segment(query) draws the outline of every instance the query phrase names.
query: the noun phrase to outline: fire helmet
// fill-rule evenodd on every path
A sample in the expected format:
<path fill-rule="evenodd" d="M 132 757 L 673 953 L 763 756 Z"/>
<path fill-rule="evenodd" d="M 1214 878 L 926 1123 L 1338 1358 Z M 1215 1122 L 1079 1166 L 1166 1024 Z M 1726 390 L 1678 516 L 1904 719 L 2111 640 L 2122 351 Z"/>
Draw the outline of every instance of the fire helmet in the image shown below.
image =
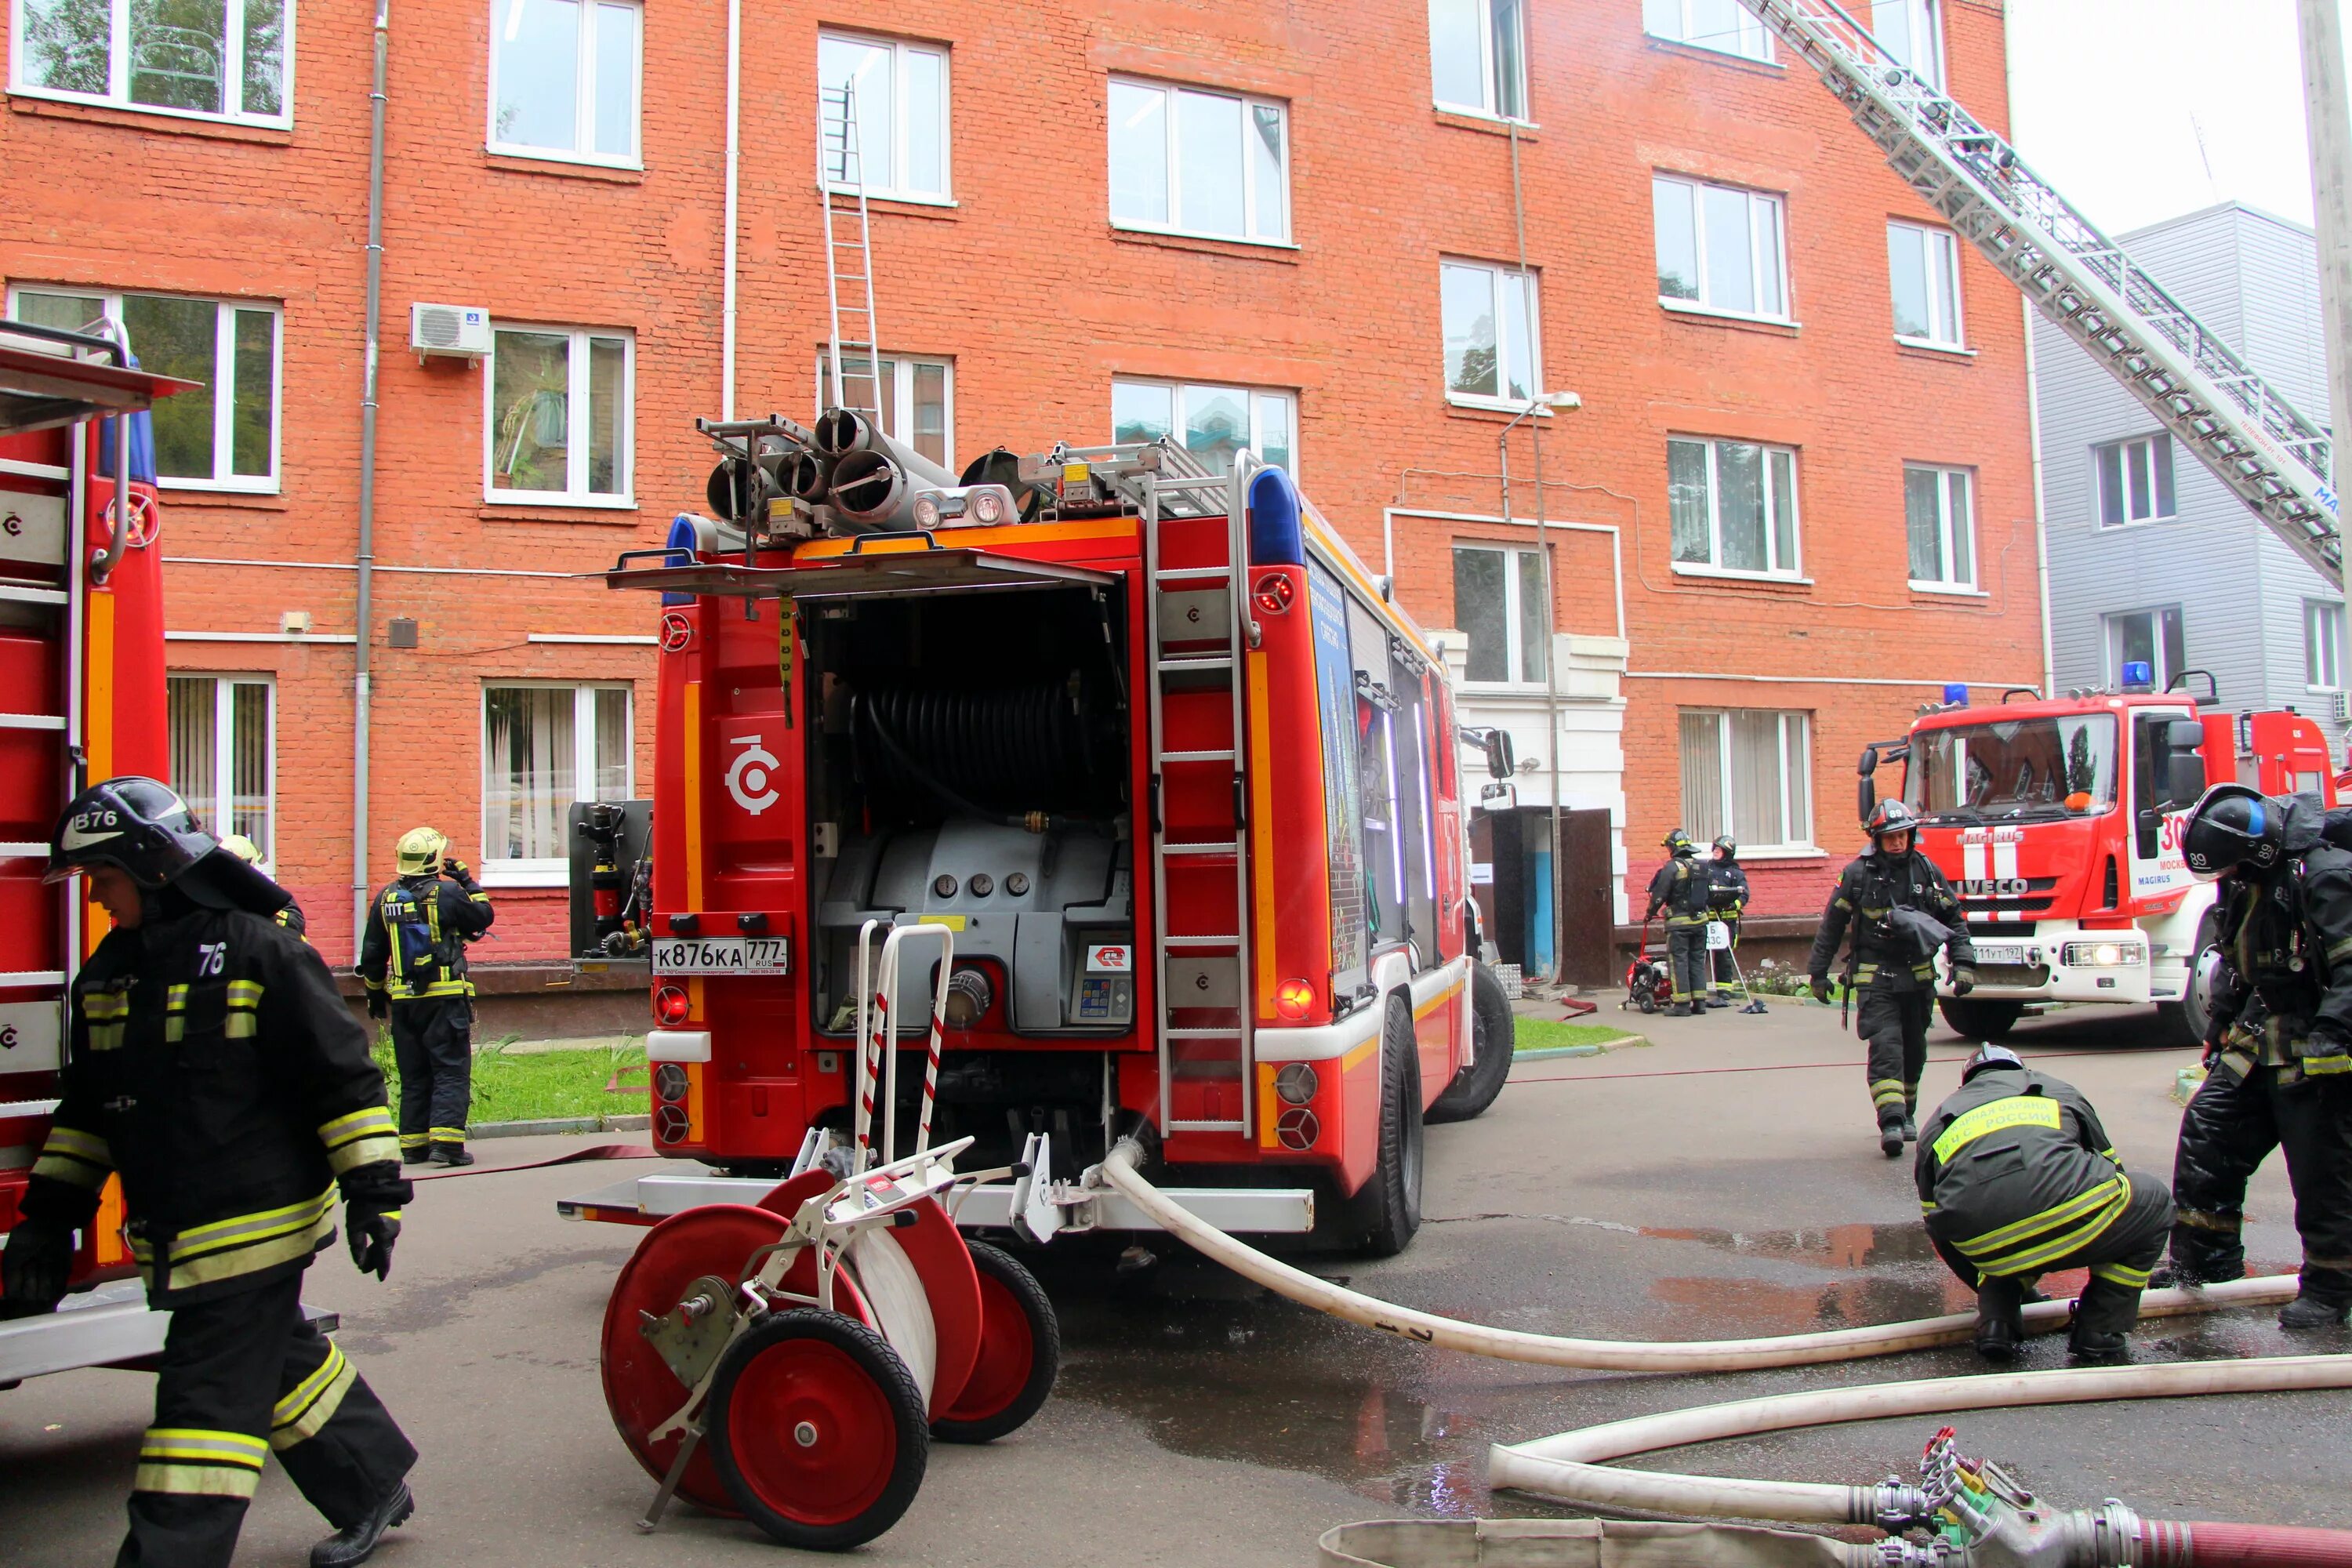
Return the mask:
<path fill-rule="evenodd" d="M 1695 857 L 1697 851 L 1696 843 L 1685 829 L 1676 827 L 1668 832 L 1661 840 L 1662 846 L 1665 847 L 1676 858 Z"/>
<path fill-rule="evenodd" d="M 1737 859 L 1738 847 L 1735 837 L 1727 833 L 1717 837 L 1713 842 L 1712 847 L 1721 852 L 1726 860 Z"/>
<path fill-rule="evenodd" d="M 117 866 L 142 888 L 156 890 L 174 881 L 216 847 L 216 840 L 198 827 L 186 804 L 164 784 L 142 775 L 124 775 L 90 786 L 69 802 L 52 836 L 46 881 L 55 882 L 100 864 Z"/>
<path fill-rule="evenodd" d="M 2224 783 L 2210 788 L 2192 809 L 2181 842 L 2188 868 L 2198 879 L 2210 882 L 2242 869 L 2266 870 L 2281 859 L 2285 813 L 2282 805 L 2246 785 Z"/>
<path fill-rule="evenodd" d="M 1967 1083 L 1980 1072 L 1993 1068 L 2010 1068 L 2024 1070 L 2025 1065 L 2017 1053 L 2007 1047 L 1989 1043 L 1981 1046 L 1964 1068 L 1962 1082 Z"/>
<path fill-rule="evenodd" d="M 441 871 L 448 841 L 445 836 L 431 826 L 418 826 L 403 835 L 396 845 L 396 871 L 401 876 L 433 875 Z"/>
<path fill-rule="evenodd" d="M 1866 830 L 1874 846 L 1885 837 L 1899 833 L 1914 833 L 1918 826 L 1918 816 L 1907 804 L 1896 796 L 1878 800 L 1866 821 Z"/>

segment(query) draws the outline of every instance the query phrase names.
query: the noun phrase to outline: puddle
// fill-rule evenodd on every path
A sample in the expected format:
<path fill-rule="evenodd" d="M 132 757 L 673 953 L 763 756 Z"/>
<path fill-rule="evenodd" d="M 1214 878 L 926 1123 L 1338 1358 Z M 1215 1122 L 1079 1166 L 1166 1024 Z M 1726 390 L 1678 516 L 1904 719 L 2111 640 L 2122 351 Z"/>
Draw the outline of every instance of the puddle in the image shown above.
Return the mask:
<path fill-rule="evenodd" d="M 1853 1224 L 1823 1228 L 1747 1233 L 1702 1228 L 1640 1227 L 1638 1234 L 1650 1238 L 1697 1243 L 1734 1253 L 1841 1270 L 1926 1262 L 1939 1263 L 1923 1226 L 1915 1219 L 1896 1224 Z"/>

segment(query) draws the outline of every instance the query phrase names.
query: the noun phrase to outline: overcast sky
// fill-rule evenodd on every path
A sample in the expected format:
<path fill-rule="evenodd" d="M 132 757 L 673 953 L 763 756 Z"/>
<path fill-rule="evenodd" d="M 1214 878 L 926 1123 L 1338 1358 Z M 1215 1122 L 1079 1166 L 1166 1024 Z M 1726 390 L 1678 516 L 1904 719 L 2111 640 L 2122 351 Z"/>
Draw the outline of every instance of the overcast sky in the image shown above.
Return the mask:
<path fill-rule="evenodd" d="M 2308 225 L 2313 216 L 2294 0 L 2011 0 L 2013 140 L 2035 167 L 2101 227 L 2113 235 L 2233 198 Z"/>

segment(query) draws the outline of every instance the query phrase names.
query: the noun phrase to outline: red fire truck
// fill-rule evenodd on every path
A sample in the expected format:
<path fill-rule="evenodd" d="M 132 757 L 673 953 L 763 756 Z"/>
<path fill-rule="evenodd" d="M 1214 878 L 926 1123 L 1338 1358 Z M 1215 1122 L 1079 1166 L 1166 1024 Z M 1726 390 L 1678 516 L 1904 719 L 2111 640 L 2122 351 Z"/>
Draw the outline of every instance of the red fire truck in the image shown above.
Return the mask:
<path fill-rule="evenodd" d="M 2213 944 L 2211 889 L 2190 877 L 2179 844 L 2188 811 L 2210 783 L 2236 780 L 2271 794 L 2313 791 L 2332 806 L 2337 799 L 2326 734 L 2312 720 L 2289 711 L 2231 714 L 2204 710 L 2185 686 L 2200 671 L 2183 672 L 2166 691 L 2150 690 L 2146 665 L 2133 663 L 2122 689 L 2042 700 L 2020 688 L 1993 707 L 1969 707 L 1964 687 L 1916 719 L 1906 740 L 1866 748 L 1860 763 L 1863 814 L 1875 800 L 1874 769 L 1882 761 L 1906 763 L 1904 796 L 1921 815 L 1920 847 L 1952 882 L 1969 918 L 1979 982 L 1969 997 L 1940 997 L 1943 1019 L 1966 1038 L 2001 1037 L 2029 1009 L 2076 1004 L 2157 1005 L 2166 1032 L 2186 1044 L 2201 1037 L 2205 1021 L 2201 958 Z"/>
<path fill-rule="evenodd" d="M 775 419 L 702 427 L 729 452 L 710 491 L 723 515 L 761 514 L 750 530 L 683 517 L 667 549 L 625 555 L 610 584 L 662 593 L 649 936 L 653 1134 L 658 1152 L 713 1168 L 644 1177 L 562 1205 L 571 1216 L 646 1223 L 704 1202 L 751 1202 L 863 1133 L 858 1004 L 896 976 L 859 980 L 877 941 L 901 931 L 908 994 L 934 1001 L 944 1047 L 934 1068 L 882 1083 L 877 1127 L 912 1126 L 920 1078 L 936 1081 L 937 1140 L 972 1137 L 971 1165 L 1016 1165 L 1024 1178 L 970 1194 L 960 1223 L 1027 1230 L 1151 1228 L 1139 1210 L 1075 1180 L 1124 1133 L 1143 1135 L 1171 1171 L 1176 1199 L 1229 1230 L 1304 1233 L 1391 1253 L 1418 1226 L 1423 1121 L 1476 1115 L 1498 1092 L 1511 1057 L 1509 1005 L 1476 954 L 1453 700 L 1436 653 L 1285 473 L 1243 451 L 1222 475 L 1169 442 L 985 457 L 956 482 L 896 492 L 912 506 L 890 531 L 856 532 L 772 488 L 774 514 L 727 499 L 736 481 L 839 458 L 833 494 L 870 483 L 857 456 L 905 456 L 849 410 L 832 411 L 816 435 Z M 929 1017 L 917 1005 L 894 1035 L 898 1053 L 919 1058 Z"/>

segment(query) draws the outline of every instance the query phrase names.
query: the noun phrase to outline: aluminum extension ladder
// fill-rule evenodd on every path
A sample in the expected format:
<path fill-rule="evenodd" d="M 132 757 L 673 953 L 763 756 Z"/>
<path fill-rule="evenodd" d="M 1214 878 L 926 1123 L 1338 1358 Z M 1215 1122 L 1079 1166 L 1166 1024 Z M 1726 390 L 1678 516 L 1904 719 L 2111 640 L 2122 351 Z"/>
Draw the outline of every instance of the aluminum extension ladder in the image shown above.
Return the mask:
<path fill-rule="evenodd" d="M 851 409 L 870 416 L 877 428 L 887 423 L 879 406 L 881 383 L 868 210 L 856 121 L 854 84 L 846 82 L 821 88 L 818 167 L 829 310 L 828 407 Z M 852 404 L 845 389 L 858 380 L 845 364 L 845 350 L 863 366 L 866 400 Z M 853 330 L 845 335 L 844 317 L 850 318 Z M 845 256 L 854 269 L 844 271 Z M 845 301 L 844 285 L 852 286 Z"/>
<path fill-rule="evenodd" d="M 1893 57 L 1837 0 L 1742 0 L 1775 36 L 1812 67 L 1906 182 L 2021 290 L 2041 312 L 2083 346 L 2305 560 L 2332 582 L 2342 579 L 2342 552 L 2328 437 L 2025 163 L 2014 148 Z"/>

